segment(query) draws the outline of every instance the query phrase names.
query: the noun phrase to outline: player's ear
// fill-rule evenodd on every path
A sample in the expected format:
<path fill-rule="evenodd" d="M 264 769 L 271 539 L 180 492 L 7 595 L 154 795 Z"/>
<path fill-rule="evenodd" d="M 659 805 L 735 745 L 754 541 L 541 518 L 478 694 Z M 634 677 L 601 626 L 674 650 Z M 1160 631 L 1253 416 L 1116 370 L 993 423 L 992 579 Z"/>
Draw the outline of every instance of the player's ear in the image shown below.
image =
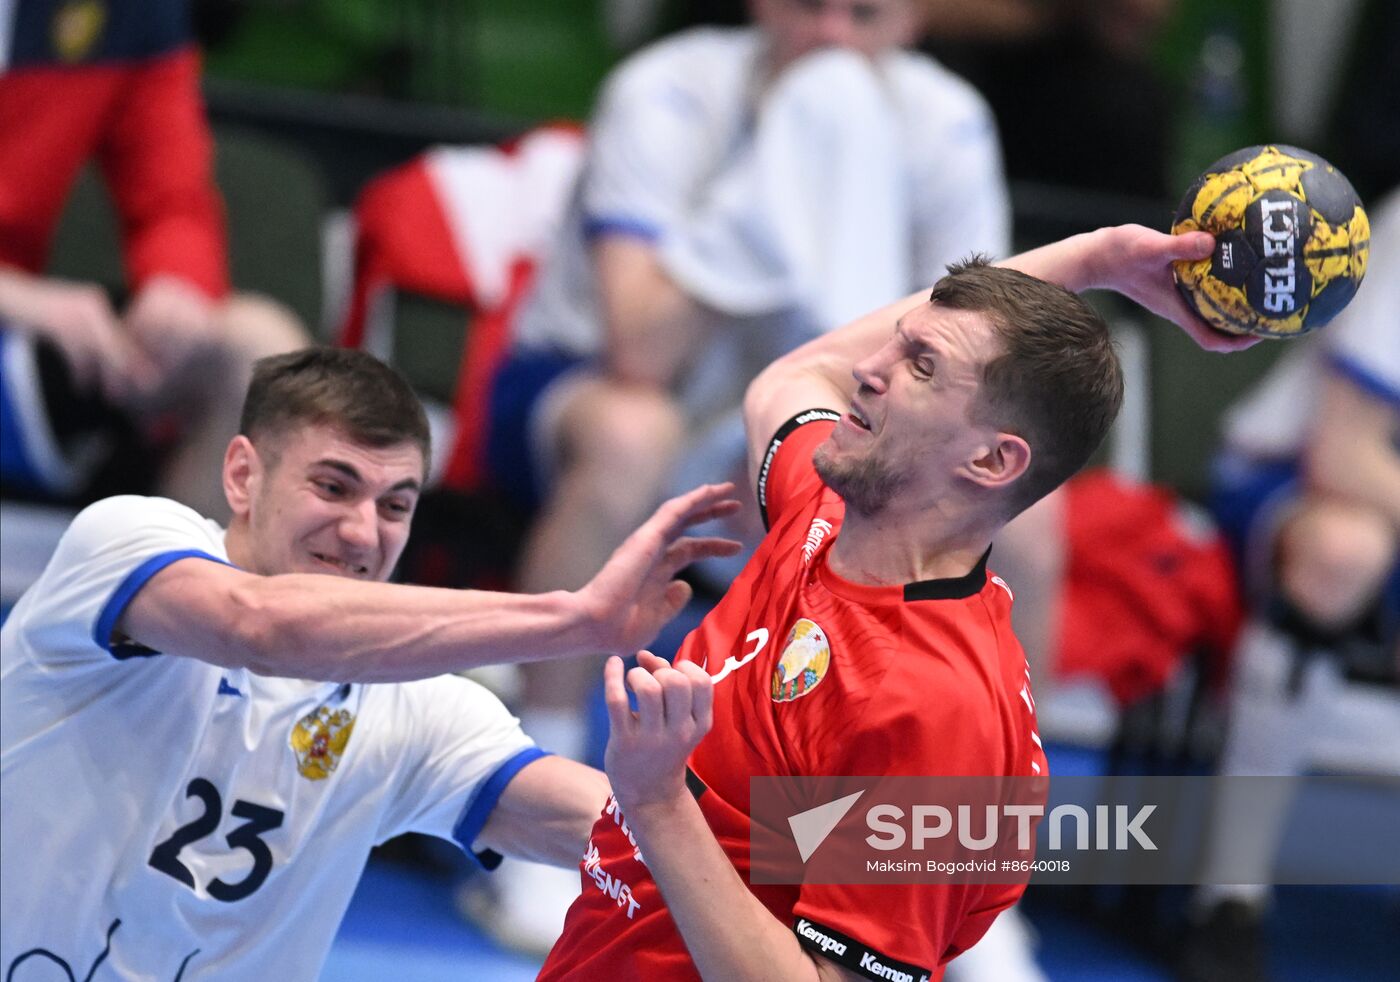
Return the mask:
<path fill-rule="evenodd" d="M 250 509 L 263 475 L 263 466 L 255 447 L 247 437 L 240 434 L 233 438 L 226 449 L 222 474 L 224 491 L 232 513 L 235 517 L 246 516 Z"/>
<path fill-rule="evenodd" d="M 965 466 L 965 475 L 977 484 L 990 489 L 1005 489 L 1028 471 L 1031 459 L 1031 449 L 1027 441 L 1021 436 L 1006 432 L 997 432 L 992 435 L 988 443 L 982 445 L 975 456 Z"/>

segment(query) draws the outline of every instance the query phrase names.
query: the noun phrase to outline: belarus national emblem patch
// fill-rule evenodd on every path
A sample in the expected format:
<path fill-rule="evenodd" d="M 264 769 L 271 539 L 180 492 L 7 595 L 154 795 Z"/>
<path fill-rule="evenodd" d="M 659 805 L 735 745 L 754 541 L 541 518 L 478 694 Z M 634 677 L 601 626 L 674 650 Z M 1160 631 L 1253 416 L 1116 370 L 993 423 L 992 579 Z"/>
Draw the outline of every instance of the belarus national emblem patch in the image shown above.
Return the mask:
<path fill-rule="evenodd" d="M 798 620 L 789 632 L 781 655 L 774 669 L 771 685 L 771 697 L 776 702 L 790 702 L 807 694 L 821 682 L 828 672 L 831 656 L 829 642 L 822 629 L 813 621 L 804 618 Z"/>
<path fill-rule="evenodd" d="M 288 741 L 296 757 L 298 773 L 310 780 L 323 780 L 335 771 L 353 731 L 354 716 L 347 708 L 334 711 L 323 705 L 301 718 L 294 727 Z"/>

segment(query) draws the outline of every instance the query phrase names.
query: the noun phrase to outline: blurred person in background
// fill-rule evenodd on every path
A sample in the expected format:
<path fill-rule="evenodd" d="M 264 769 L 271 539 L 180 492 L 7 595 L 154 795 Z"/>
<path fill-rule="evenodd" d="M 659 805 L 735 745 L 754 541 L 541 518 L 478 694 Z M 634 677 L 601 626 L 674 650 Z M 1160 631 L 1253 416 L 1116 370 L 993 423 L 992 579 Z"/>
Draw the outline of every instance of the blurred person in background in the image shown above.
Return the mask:
<path fill-rule="evenodd" d="M 1370 269 L 1353 303 L 1323 333 L 1298 344 L 1224 420 L 1224 448 L 1215 466 L 1215 511 L 1236 546 L 1252 615 L 1236 649 L 1229 731 L 1219 770 L 1223 776 L 1265 775 L 1294 776 L 1336 754 L 1334 747 L 1378 773 L 1400 774 L 1400 572 L 1396 557 L 1400 533 L 1400 190 L 1374 207 Z M 1250 982 L 1267 978 L 1262 928 L 1269 892 L 1268 883 L 1287 816 L 1286 808 L 1265 813 L 1253 801 L 1234 800 L 1226 784 L 1214 815 L 1207 870 L 1229 857 L 1234 869 L 1243 857 L 1259 874 L 1253 885 L 1209 885 L 1200 889 L 1180 975 L 1189 982 Z"/>
<path fill-rule="evenodd" d="M 992 106 L 1001 130 L 1009 177 L 1059 185 L 1156 197 L 1171 196 L 1168 176 L 1172 135 L 1173 93 L 1150 59 L 1151 48 L 1178 0 L 921 0 L 925 19 L 924 49 L 975 84 Z"/>
<path fill-rule="evenodd" d="M 520 566 L 518 588 L 532 593 L 578 585 L 662 494 L 678 456 L 697 460 L 687 441 L 707 427 L 719 427 L 698 469 L 717 476 L 742 474 L 744 441 L 738 407 L 746 383 L 773 358 L 893 297 L 938 279 L 946 264 L 971 250 L 1004 256 L 1009 244 L 1009 205 L 992 115 L 975 89 L 925 56 L 904 50 L 918 35 L 919 9 L 914 0 L 753 0 L 751 27 L 691 30 L 654 44 L 627 61 L 608 78 L 591 123 L 587 161 L 559 241 L 516 325 L 517 344 L 494 384 L 488 457 L 495 478 L 519 499 L 541 505 Z M 527 672 L 522 720 L 541 743 L 569 756 L 583 756 L 588 735 L 583 700 L 597 676 L 581 665 Z M 560 903 L 550 911 L 539 885 L 521 886 L 518 902 L 492 903 L 493 921 L 519 944 L 538 949 L 551 943 L 576 882 L 559 882 Z"/>
<path fill-rule="evenodd" d="M 1008 177 L 1096 191 L 1159 197 L 1174 194 L 1169 177 L 1178 92 L 1154 63 L 1152 50 L 1178 6 L 1180 0 L 916 0 L 922 16 L 921 49 L 973 84 L 989 103 L 999 124 Z M 741 22 L 744 0 L 686 0 L 679 20 L 692 24 L 733 24 Z"/>
<path fill-rule="evenodd" d="M 80 496 L 99 458 L 92 447 L 127 418 L 140 439 L 118 449 L 117 482 L 127 490 L 140 488 L 152 444 L 170 444 L 158 477 L 159 490 L 210 515 L 227 514 L 217 475 L 225 444 L 233 431 L 253 360 L 305 344 L 305 333 L 292 314 L 269 300 L 230 293 L 223 207 L 212 173 L 213 144 L 199 87 L 200 59 L 191 37 L 186 0 L 94 2 L 22 0 L 10 11 L 8 42 L 0 54 L 0 407 L 7 441 L 3 474 L 7 489 L 64 497 Z M 59 216 L 84 164 L 98 164 L 119 217 L 128 296 L 116 307 L 101 286 L 44 276 Z"/>

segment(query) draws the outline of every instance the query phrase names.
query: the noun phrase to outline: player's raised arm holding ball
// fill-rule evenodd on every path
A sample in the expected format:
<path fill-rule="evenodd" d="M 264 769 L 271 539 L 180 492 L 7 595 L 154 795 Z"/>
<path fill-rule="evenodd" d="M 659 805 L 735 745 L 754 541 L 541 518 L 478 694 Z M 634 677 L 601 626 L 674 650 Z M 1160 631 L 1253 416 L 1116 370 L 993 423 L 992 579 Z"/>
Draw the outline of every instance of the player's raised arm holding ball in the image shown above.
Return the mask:
<path fill-rule="evenodd" d="M 932 290 L 889 305 L 779 359 L 754 381 L 745 403 L 756 489 L 770 532 L 723 600 L 687 639 L 673 666 L 645 654 L 627 675 L 614 659 L 604 673 L 612 730 L 606 758 L 615 797 L 593 829 L 584 865 L 585 886 L 540 977 L 547 981 L 609 977 L 799 980 L 939 977 L 943 964 L 973 945 L 1022 890 L 1015 884 L 808 884 L 752 890 L 747 877 L 749 776 L 934 775 L 1045 775 L 1023 653 L 1011 634 L 1009 594 L 987 568 L 988 545 L 1004 523 L 1083 466 L 1113 421 L 1123 395 L 1121 371 L 1103 319 L 1071 291 L 1111 288 L 1176 323 L 1203 347 L 1229 352 L 1256 342 L 1221 334 L 1200 321 L 1179 295 L 1172 264 L 1210 257 L 1216 240 L 1204 231 L 1177 236 L 1124 225 L 1076 236 L 992 266 L 978 260 L 952 267 Z M 625 884 L 625 904 L 606 885 Z"/>

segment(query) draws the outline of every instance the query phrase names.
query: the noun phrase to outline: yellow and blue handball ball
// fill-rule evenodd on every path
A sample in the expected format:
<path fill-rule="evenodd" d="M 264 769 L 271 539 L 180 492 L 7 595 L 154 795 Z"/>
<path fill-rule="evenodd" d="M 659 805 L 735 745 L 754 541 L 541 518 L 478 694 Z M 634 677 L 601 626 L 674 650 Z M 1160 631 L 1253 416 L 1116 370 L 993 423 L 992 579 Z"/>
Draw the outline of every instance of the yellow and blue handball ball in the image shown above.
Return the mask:
<path fill-rule="evenodd" d="M 1209 258 L 1175 263 L 1176 285 L 1187 302 L 1209 325 L 1226 332 L 1276 338 L 1295 337 L 1325 325 L 1350 302 L 1367 270 L 1370 234 L 1367 216 L 1350 182 L 1325 160 L 1309 152 L 1285 145 L 1259 145 L 1240 150 L 1215 162 L 1188 190 L 1174 218 L 1173 234 L 1203 230 L 1215 235 L 1217 245 Z"/>

